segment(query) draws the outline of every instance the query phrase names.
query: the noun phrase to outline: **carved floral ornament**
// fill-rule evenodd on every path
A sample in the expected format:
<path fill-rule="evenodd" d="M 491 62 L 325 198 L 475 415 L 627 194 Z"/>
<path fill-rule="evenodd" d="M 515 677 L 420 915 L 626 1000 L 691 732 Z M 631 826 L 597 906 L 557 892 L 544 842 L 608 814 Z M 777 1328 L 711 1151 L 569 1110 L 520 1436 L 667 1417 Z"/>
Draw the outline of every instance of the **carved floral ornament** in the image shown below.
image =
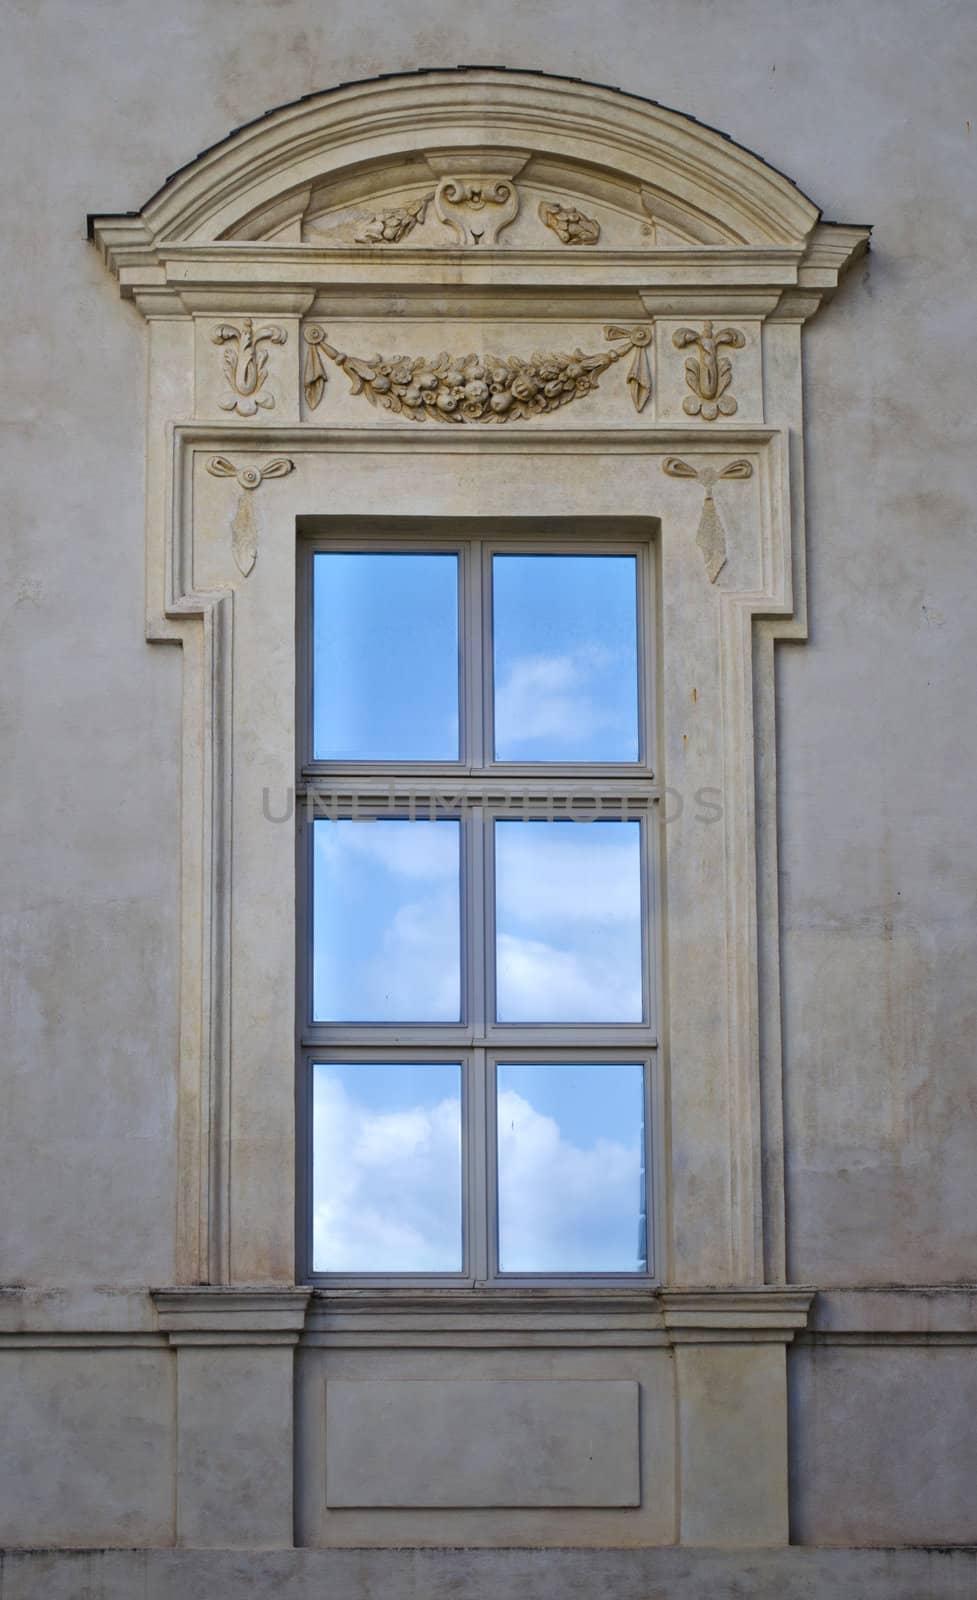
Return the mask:
<path fill-rule="evenodd" d="M 538 209 L 538 215 L 545 225 L 552 230 L 564 245 L 592 245 L 597 243 L 600 237 L 600 225 L 596 220 L 586 216 L 573 206 L 562 205 L 557 202 L 541 202 Z"/>
<path fill-rule="evenodd" d="M 368 244 L 398 243 L 419 224 L 424 222 L 428 205 L 434 200 L 433 192 L 413 202 L 397 207 L 380 211 L 369 218 L 355 236 L 355 243 Z"/>
<path fill-rule="evenodd" d="M 376 355 L 371 361 L 349 356 L 328 343 L 323 328 L 313 323 L 303 329 L 307 348 L 304 376 L 305 397 L 311 410 L 319 405 L 327 380 L 323 354 L 347 373 L 354 394 L 364 394 L 370 403 L 417 422 L 432 420 L 449 423 L 524 421 L 556 410 L 598 389 L 600 376 L 612 365 L 634 352 L 626 380 L 635 410 L 641 413 L 651 394 L 651 373 L 646 350 L 652 339 L 652 327 L 605 327 L 605 338 L 621 342 L 618 348 L 589 356 L 578 349 L 569 354 L 536 352 L 528 357 L 440 353 L 436 358 Z"/>
<path fill-rule="evenodd" d="M 703 484 L 706 491 L 696 542 L 702 552 L 709 581 L 714 584 L 726 562 L 727 554 L 725 530 L 714 502 L 712 491 L 716 482 L 722 480 L 743 480 L 753 478 L 753 467 L 750 461 L 740 457 L 719 468 L 703 466 L 697 469 L 681 458 L 670 456 L 663 461 L 662 468 L 666 475 L 676 478 L 695 480 Z"/>
<path fill-rule="evenodd" d="M 211 334 L 212 342 L 223 346 L 223 368 L 231 392 L 219 400 L 220 409 L 227 411 L 235 411 L 244 416 L 254 416 L 258 409 L 272 409 L 275 403 L 272 395 L 263 392 L 267 374 L 268 353 L 260 347 L 264 344 L 283 345 L 287 339 L 286 331 L 274 323 L 255 329 L 251 318 L 247 318 L 239 326 L 228 323 L 218 325 Z"/>
<path fill-rule="evenodd" d="M 714 332 L 712 321 L 706 320 L 700 333 L 689 327 L 678 328 L 673 335 L 673 344 L 679 349 L 695 346 L 698 354 L 685 362 L 686 381 L 692 392 L 683 399 L 683 408 L 687 415 L 701 415 L 704 421 L 714 421 L 719 415 L 732 416 L 738 409 L 737 401 L 728 392 L 732 379 L 732 363 L 727 357 L 721 357 L 718 352 L 723 347 L 738 349 L 745 346 L 745 337 L 739 329 L 726 327 Z"/>
<path fill-rule="evenodd" d="M 258 549 L 258 527 L 250 492 L 256 490 L 265 480 L 287 476 L 294 468 L 294 461 L 289 458 L 277 457 L 266 461 L 263 466 L 251 465 L 239 467 L 227 457 L 219 455 L 207 459 L 206 470 L 213 476 L 223 478 L 233 477 L 244 492 L 240 497 L 231 523 L 232 549 L 236 565 L 246 578 L 254 568 Z"/>
<path fill-rule="evenodd" d="M 519 208 L 519 191 L 514 181 L 504 175 L 483 179 L 443 178 L 435 190 L 397 206 L 381 209 L 364 218 L 354 235 L 354 243 L 372 245 L 398 244 L 426 220 L 428 207 L 433 204 L 439 220 L 453 232 L 456 244 L 463 246 L 493 245 L 498 242 L 498 236 L 517 216 Z M 599 241 L 601 232 L 599 221 L 582 213 L 572 202 L 540 201 L 537 211 L 540 220 L 565 246 L 592 245 Z"/>

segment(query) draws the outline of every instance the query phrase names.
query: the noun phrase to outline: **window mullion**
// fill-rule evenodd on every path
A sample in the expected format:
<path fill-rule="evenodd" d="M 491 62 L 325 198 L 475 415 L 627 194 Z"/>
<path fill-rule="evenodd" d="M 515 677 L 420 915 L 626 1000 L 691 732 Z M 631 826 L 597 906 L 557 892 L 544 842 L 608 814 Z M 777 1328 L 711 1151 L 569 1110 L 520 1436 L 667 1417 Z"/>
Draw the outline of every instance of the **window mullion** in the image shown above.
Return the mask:
<path fill-rule="evenodd" d="M 483 623 L 483 561 L 480 541 L 471 541 L 463 547 L 461 556 L 464 591 L 460 647 L 464 663 L 463 734 L 461 749 L 470 770 L 480 770 L 485 764 L 485 689 Z"/>
<path fill-rule="evenodd" d="M 486 1050 L 477 1047 L 471 1052 L 469 1070 L 468 1123 L 469 1181 L 467 1191 L 469 1214 L 469 1270 L 476 1282 L 484 1282 L 490 1275 L 490 1250 L 489 1163 L 492 1158 L 487 1130 Z"/>

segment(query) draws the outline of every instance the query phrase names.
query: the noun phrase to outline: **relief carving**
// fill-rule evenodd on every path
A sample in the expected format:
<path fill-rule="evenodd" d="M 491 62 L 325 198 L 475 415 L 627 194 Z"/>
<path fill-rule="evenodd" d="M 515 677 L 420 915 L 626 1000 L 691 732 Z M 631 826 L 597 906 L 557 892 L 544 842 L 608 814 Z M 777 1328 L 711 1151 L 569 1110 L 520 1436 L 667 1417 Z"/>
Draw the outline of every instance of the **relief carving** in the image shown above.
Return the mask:
<path fill-rule="evenodd" d="M 716 481 L 749 479 L 754 475 L 750 460 L 739 458 L 721 468 L 703 467 L 697 469 L 680 458 L 668 456 L 662 463 L 664 473 L 672 477 L 696 480 L 704 485 L 706 492 L 696 542 L 702 552 L 709 581 L 713 584 L 726 563 L 727 555 L 725 531 L 713 498 L 712 490 Z"/>
<path fill-rule="evenodd" d="M 220 324 L 211 333 L 212 343 L 228 346 L 223 351 L 223 367 L 231 392 L 218 402 L 222 410 L 235 411 L 244 416 L 253 416 L 259 408 L 270 409 L 274 407 L 274 397 L 262 392 L 266 380 L 268 353 L 258 347 L 264 343 L 283 345 L 288 335 L 279 325 L 270 324 L 255 330 L 251 319 L 245 319 L 239 328 L 232 324 Z"/>
<path fill-rule="evenodd" d="M 723 328 L 714 333 L 713 322 L 706 320 L 700 333 L 686 326 L 673 333 L 673 343 L 678 350 L 694 344 L 698 354 L 685 362 L 686 381 L 692 393 L 683 399 L 683 409 L 689 415 L 701 415 L 704 421 L 714 421 L 719 415 L 730 416 L 738 410 L 736 400 L 727 392 L 732 380 L 732 366 L 729 359 L 718 354 L 722 347 L 738 349 L 745 345 L 745 337 L 740 330 L 730 327 Z"/>
<path fill-rule="evenodd" d="M 627 345 L 620 350 L 617 359 L 631 351 L 635 352 L 626 378 L 635 410 L 640 414 L 651 395 L 651 376 L 647 353 L 647 348 L 652 338 L 651 327 L 633 327 L 629 328 L 613 325 L 605 328 L 605 338 L 627 340 Z"/>
<path fill-rule="evenodd" d="M 444 177 L 438 185 L 434 195 L 435 207 L 439 219 L 453 231 L 459 243 L 464 246 L 485 244 L 490 247 L 496 244 L 499 233 L 512 222 L 518 213 L 519 199 L 515 184 L 509 177 L 490 175 L 472 178 Z"/>
<path fill-rule="evenodd" d="M 626 379 L 636 411 L 641 411 L 652 393 L 647 351 L 652 335 L 651 327 L 606 327 L 605 338 L 621 342 L 619 348 L 593 355 L 535 352 L 528 358 L 470 354 L 455 356 L 443 351 L 434 358 L 398 356 L 366 360 L 341 353 L 327 342 L 323 328 L 310 324 L 303 332 L 309 347 L 304 384 L 307 402 L 313 410 L 321 398 L 326 375 L 320 371 L 323 352 L 349 376 L 353 394 L 364 394 L 371 404 L 420 423 L 429 419 L 446 423 L 501 422 L 529 419 L 555 410 L 597 389 L 601 374 L 633 351 L 632 362 Z"/>
<path fill-rule="evenodd" d="M 258 549 L 258 528 L 250 492 L 258 488 L 265 479 L 284 477 L 294 469 L 294 461 L 283 457 L 273 458 L 260 467 L 253 465 L 240 468 L 225 456 L 213 456 L 206 461 L 206 470 L 215 477 L 234 477 L 244 493 L 240 496 L 231 525 L 232 547 L 235 563 L 246 578 L 254 568 Z"/>
<path fill-rule="evenodd" d="M 425 219 L 427 207 L 434 199 L 433 192 L 415 201 L 396 208 L 384 210 L 373 215 L 354 236 L 356 243 L 369 244 L 398 243 Z"/>
<path fill-rule="evenodd" d="M 308 324 L 304 327 L 303 334 L 307 346 L 303 377 L 303 384 L 306 401 L 310 410 L 315 410 L 320 403 L 327 381 L 327 374 L 321 351 L 325 331 L 319 326 L 314 324 Z"/>
<path fill-rule="evenodd" d="M 558 202 L 541 202 L 538 209 L 539 217 L 548 228 L 555 232 L 564 245 L 592 245 L 598 242 L 600 235 L 600 225 L 596 220 L 588 217 L 572 206 L 563 206 Z"/>

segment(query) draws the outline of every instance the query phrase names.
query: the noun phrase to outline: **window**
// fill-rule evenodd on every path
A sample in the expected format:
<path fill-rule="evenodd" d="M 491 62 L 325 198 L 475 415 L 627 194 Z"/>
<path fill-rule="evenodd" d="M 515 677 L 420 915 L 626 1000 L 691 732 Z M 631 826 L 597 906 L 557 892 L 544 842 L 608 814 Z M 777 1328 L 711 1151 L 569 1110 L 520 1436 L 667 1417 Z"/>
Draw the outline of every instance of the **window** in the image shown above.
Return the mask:
<path fill-rule="evenodd" d="M 609 527 L 481 533 L 410 527 L 364 537 L 318 530 L 301 540 L 299 686 L 300 1125 L 305 1129 L 300 1235 L 308 1278 L 475 1282 L 653 1278 L 657 1111 L 656 1034 L 656 800 L 653 766 L 653 548 L 629 523 L 627 540 Z"/>

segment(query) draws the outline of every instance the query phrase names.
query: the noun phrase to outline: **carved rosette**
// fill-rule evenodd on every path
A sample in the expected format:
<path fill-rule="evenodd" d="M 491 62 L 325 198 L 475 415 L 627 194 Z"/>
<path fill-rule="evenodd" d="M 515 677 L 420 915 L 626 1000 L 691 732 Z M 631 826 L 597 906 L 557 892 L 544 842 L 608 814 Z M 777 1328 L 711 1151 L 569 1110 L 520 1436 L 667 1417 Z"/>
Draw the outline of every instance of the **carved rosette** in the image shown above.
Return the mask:
<path fill-rule="evenodd" d="M 725 531 L 713 498 L 712 490 L 717 481 L 750 479 L 753 475 L 753 465 L 745 458 L 734 459 L 721 468 L 705 467 L 696 468 L 679 457 L 667 457 L 662 464 L 663 471 L 671 477 L 699 481 L 706 491 L 696 542 L 702 553 L 709 581 L 714 584 L 727 561 L 727 552 Z"/>
<path fill-rule="evenodd" d="M 620 342 L 619 347 L 590 356 L 578 349 L 571 353 L 535 353 L 528 357 L 467 354 L 459 357 L 443 352 L 434 358 L 399 356 L 366 360 L 342 353 L 329 344 L 321 327 L 309 324 L 303 332 L 308 348 L 305 375 L 305 394 L 310 410 L 318 407 L 326 380 L 321 355 L 326 355 L 348 374 L 353 394 L 364 394 L 370 403 L 415 422 L 480 423 L 526 420 L 554 411 L 596 390 L 601 374 L 633 351 L 627 382 L 635 409 L 641 411 L 652 393 L 647 351 L 652 336 L 651 327 L 606 327 L 605 338 Z"/>

